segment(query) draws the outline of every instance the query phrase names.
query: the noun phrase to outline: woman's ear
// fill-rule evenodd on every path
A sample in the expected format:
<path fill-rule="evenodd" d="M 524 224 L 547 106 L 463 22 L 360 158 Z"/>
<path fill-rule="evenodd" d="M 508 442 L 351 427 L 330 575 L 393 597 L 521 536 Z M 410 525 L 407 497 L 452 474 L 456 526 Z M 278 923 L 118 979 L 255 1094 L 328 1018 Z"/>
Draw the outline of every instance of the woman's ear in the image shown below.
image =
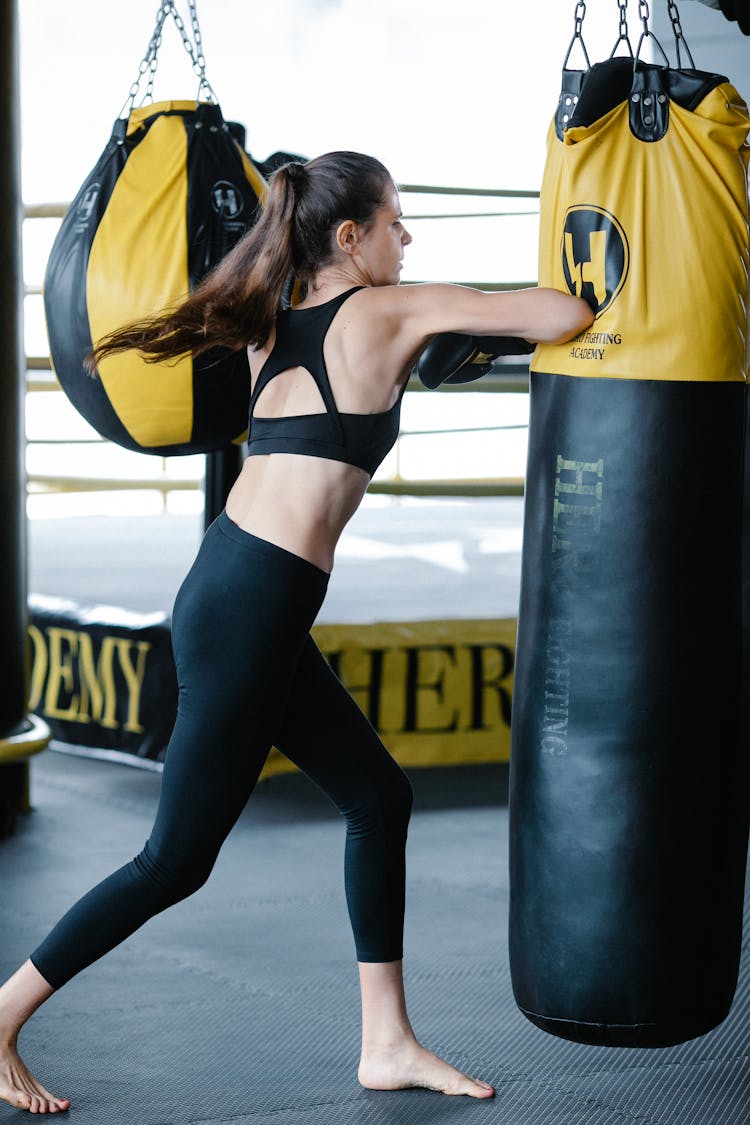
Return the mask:
<path fill-rule="evenodd" d="M 339 226 L 336 231 L 335 240 L 338 247 L 345 253 L 350 254 L 356 249 L 359 239 L 359 233 L 357 224 L 352 220 L 345 220 Z"/>

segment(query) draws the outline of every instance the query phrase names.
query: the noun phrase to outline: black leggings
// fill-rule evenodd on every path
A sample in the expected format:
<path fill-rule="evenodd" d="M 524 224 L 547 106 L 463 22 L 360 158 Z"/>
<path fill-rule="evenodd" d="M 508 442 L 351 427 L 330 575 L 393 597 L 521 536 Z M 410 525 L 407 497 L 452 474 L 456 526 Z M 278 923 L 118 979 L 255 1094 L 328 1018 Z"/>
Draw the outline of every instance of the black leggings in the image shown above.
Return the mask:
<path fill-rule="evenodd" d="M 409 780 L 384 747 L 371 725 L 327 664 L 308 633 L 326 593 L 328 575 L 304 559 L 240 529 L 223 513 L 207 531 L 196 559 L 176 598 L 171 629 L 179 684 L 178 714 L 166 754 L 159 806 L 151 835 L 140 855 L 98 884 L 73 906 L 30 957 L 41 974 L 55 989 L 130 935 L 149 918 L 198 890 L 208 878 L 223 841 L 245 806 L 272 745 L 277 746 L 329 796 L 346 819 L 345 889 L 358 960 L 365 962 L 393 961 L 402 958 L 405 842 L 412 798 Z"/>

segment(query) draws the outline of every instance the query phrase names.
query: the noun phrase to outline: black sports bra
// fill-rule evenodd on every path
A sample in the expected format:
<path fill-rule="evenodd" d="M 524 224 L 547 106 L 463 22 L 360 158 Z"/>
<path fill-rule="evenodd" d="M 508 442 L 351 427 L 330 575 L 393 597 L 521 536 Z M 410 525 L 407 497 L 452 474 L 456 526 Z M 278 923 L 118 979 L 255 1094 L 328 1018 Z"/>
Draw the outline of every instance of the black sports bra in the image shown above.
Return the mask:
<path fill-rule="evenodd" d="M 294 453 L 340 461 L 363 468 L 371 477 L 395 443 L 399 430 L 402 391 L 396 403 L 387 411 L 371 414 L 339 413 L 334 399 L 323 355 L 323 344 L 333 318 L 346 299 L 363 287 L 358 286 L 318 306 L 284 310 L 276 317 L 276 338 L 274 346 L 262 367 L 250 399 L 248 456 L 280 452 Z M 278 373 L 300 365 L 310 372 L 319 390 L 326 408 L 325 413 L 253 418 L 254 407 L 261 392 Z"/>

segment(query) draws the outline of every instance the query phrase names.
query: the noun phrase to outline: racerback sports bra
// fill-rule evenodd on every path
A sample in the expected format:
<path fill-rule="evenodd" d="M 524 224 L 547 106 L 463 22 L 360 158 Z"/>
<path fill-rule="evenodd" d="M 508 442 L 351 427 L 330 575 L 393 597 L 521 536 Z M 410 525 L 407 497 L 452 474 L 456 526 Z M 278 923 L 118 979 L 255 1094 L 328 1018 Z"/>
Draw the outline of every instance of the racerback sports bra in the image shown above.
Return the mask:
<path fill-rule="evenodd" d="M 387 411 L 371 414 L 355 414 L 339 412 L 334 399 L 323 355 L 324 340 L 336 313 L 349 296 L 363 287 L 359 285 L 318 306 L 302 309 L 286 309 L 276 317 L 276 338 L 274 346 L 262 367 L 250 400 L 249 419 L 248 456 L 280 452 L 294 453 L 340 461 L 361 468 L 372 476 L 395 442 L 399 431 L 402 390 L 396 403 Z M 283 371 L 298 366 L 306 368 L 316 383 L 326 408 L 325 413 L 272 417 L 252 417 L 258 396 L 274 377 Z"/>

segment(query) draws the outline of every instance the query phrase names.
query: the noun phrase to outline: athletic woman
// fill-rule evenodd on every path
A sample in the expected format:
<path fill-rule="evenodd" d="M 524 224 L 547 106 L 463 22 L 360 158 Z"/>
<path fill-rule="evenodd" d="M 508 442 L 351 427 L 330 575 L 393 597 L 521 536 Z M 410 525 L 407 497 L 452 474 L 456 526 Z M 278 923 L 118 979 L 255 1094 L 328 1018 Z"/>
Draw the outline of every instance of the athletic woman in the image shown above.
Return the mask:
<path fill-rule="evenodd" d="M 531 341 L 564 342 L 590 325 L 593 315 L 584 300 L 547 288 L 495 294 L 443 283 L 399 287 L 404 250 L 412 240 L 402 223 L 398 192 L 386 168 L 372 157 L 337 151 L 303 164 L 291 163 L 274 174 L 261 220 L 181 306 L 156 317 L 127 327 L 100 341 L 91 361 L 133 347 L 155 362 L 216 347 L 248 348 L 252 385 L 248 456 L 223 512 L 208 530 L 174 606 L 172 632 L 179 685 L 178 715 L 166 755 L 159 806 L 152 833 L 141 853 L 78 901 L 0 991 L 0 1097 L 30 1113 L 63 1112 L 70 1100 L 53 1096 L 32 1076 L 17 1054 L 18 1031 L 37 1008 L 75 974 L 129 936 L 151 916 L 196 891 L 207 879 L 223 841 L 246 804 L 273 743 L 328 794 L 346 819 L 345 889 L 358 960 L 362 1007 L 362 1049 L 358 1077 L 364 1087 L 379 1090 L 420 1087 L 481 1098 L 493 1097 L 492 1086 L 463 1074 L 418 1043 L 406 1012 L 402 971 L 405 842 L 411 805 L 410 783 L 318 651 L 309 633 L 323 600 L 339 537 L 365 494 L 370 478 L 397 438 L 401 397 L 415 361 L 433 334 L 517 335 Z M 293 274 L 303 295 L 293 309 L 278 313 L 283 292 Z"/>

